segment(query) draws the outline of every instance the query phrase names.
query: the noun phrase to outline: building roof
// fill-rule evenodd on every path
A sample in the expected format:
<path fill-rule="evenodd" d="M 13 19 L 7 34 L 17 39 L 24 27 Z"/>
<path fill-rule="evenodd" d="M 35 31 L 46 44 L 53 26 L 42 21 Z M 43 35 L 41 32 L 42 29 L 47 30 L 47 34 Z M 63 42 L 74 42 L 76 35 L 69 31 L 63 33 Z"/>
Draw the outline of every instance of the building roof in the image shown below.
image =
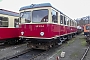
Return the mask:
<path fill-rule="evenodd" d="M 19 17 L 19 13 L 14 12 L 12 11 L 1 9 L 0 10 L 0 14 L 8 15 L 13 16 Z"/>
<path fill-rule="evenodd" d="M 28 6 L 21 7 L 20 10 L 22 10 L 34 8 L 45 7 L 51 7 L 53 6 L 49 3 L 42 3 L 40 4 L 32 4 Z"/>

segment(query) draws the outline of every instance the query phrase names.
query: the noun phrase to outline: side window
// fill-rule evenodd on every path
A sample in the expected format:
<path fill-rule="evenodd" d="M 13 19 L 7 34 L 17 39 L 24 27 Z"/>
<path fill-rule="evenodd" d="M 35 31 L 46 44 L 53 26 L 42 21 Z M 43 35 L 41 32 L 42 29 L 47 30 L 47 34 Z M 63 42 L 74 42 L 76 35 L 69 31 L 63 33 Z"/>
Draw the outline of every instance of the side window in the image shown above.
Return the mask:
<path fill-rule="evenodd" d="M 69 18 L 67 16 L 67 24 L 69 27 Z"/>
<path fill-rule="evenodd" d="M 61 13 L 60 18 L 60 24 L 63 24 L 63 15 Z"/>
<path fill-rule="evenodd" d="M 72 24 L 72 22 L 70 18 L 70 27 Z"/>
<path fill-rule="evenodd" d="M 75 22 L 75 26 L 77 27 L 77 22 Z"/>
<path fill-rule="evenodd" d="M 0 27 L 2 27 L 2 21 L 3 17 L 0 17 Z"/>
<path fill-rule="evenodd" d="M 66 25 L 66 17 L 64 15 L 64 25 Z"/>
<path fill-rule="evenodd" d="M 8 17 L 2 17 L 2 19 L 0 23 L 1 25 L 1 27 L 8 27 Z"/>
<path fill-rule="evenodd" d="M 16 17 L 14 20 L 14 27 L 19 27 L 19 18 L 17 19 Z"/>
<path fill-rule="evenodd" d="M 72 21 L 72 27 L 73 25 L 73 19 Z"/>
<path fill-rule="evenodd" d="M 58 23 L 58 13 L 56 11 L 52 10 L 52 22 L 57 23 Z"/>
<path fill-rule="evenodd" d="M 74 27 L 74 20 L 72 24 L 73 24 Z"/>
<path fill-rule="evenodd" d="M 73 20 L 71 18 L 71 26 L 73 26 Z"/>

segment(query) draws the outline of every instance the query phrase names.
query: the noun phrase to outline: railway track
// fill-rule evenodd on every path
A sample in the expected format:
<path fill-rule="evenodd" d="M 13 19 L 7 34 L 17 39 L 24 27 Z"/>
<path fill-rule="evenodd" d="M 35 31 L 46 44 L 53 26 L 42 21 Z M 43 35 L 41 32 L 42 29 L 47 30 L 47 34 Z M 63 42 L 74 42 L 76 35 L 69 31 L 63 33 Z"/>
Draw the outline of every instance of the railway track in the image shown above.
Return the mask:
<path fill-rule="evenodd" d="M 38 56 L 43 54 L 44 50 L 38 50 L 28 49 L 28 50 L 14 56 L 7 58 L 3 59 L 6 60 L 32 60 Z"/>
<path fill-rule="evenodd" d="M 15 44 L 10 45 L 12 44 L 7 44 L 1 43 L 0 46 L 0 50 L 7 49 L 8 48 L 17 47 L 21 45 L 25 44 L 27 43 L 23 43 Z"/>
<path fill-rule="evenodd" d="M 24 51 L 20 52 L 19 53 L 12 56 L 9 56 L 2 59 L 0 60 L 34 60 L 34 58 L 38 58 L 36 57 L 41 56 L 48 53 L 48 51 L 51 52 L 60 46 L 58 46 L 58 45 L 46 51 L 42 50 L 38 50 L 28 49 Z M 64 45 L 61 45 L 61 49 L 63 46 Z M 64 41 L 63 43 L 65 43 Z"/>
<path fill-rule="evenodd" d="M 16 45 L 5 47 L 1 48 L 0 51 L 0 56 L 1 54 L 0 59 L 1 60 L 7 60 L 9 55 L 10 59 L 12 57 L 10 56 L 16 53 L 20 53 L 19 52 L 24 50 L 25 49 L 21 50 L 23 48 L 27 48 L 25 46 L 27 45 L 25 44 L 18 44 L 20 45 Z M 20 50 L 20 48 L 21 48 L 21 49 Z"/>
<path fill-rule="evenodd" d="M 51 52 L 52 54 L 53 50 L 54 50 L 59 47 L 58 45 L 50 49 L 45 51 L 46 50 L 41 50 L 33 49 L 29 49 L 19 54 L 12 56 L 8 58 L 5 58 L 5 60 L 33 60 L 39 56 L 47 55 L 47 53 Z M 62 45 L 61 48 L 63 47 Z"/>
<path fill-rule="evenodd" d="M 85 51 L 83 55 L 80 60 L 84 60 L 87 55 L 88 51 L 89 53 L 90 46 L 90 44 Z"/>

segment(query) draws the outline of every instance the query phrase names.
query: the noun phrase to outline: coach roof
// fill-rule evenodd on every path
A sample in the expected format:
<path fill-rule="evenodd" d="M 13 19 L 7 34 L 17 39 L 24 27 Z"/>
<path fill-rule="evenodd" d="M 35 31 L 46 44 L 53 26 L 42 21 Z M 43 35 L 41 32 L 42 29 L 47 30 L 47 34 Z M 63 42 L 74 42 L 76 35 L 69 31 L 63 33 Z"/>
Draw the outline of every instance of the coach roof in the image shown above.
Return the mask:
<path fill-rule="evenodd" d="M 14 12 L 2 9 L 0 9 L 0 14 L 8 15 L 13 16 L 19 17 L 19 13 Z"/>
<path fill-rule="evenodd" d="M 53 6 L 49 3 L 42 3 L 40 4 L 32 4 L 28 6 L 21 7 L 20 10 L 22 10 L 34 8 L 45 7 L 51 7 Z"/>
<path fill-rule="evenodd" d="M 49 3 L 42 3 L 40 4 L 32 4 L 28 6 L 21 7 L 19 11 L 27 9 L 37 8 L 44 7 L 52 7 L 57 10 L 62 14 L 63 14 L 62 12 L 55 8 Z M 65 15 L 66 14 L 64 14 L 64 15 Z"/>

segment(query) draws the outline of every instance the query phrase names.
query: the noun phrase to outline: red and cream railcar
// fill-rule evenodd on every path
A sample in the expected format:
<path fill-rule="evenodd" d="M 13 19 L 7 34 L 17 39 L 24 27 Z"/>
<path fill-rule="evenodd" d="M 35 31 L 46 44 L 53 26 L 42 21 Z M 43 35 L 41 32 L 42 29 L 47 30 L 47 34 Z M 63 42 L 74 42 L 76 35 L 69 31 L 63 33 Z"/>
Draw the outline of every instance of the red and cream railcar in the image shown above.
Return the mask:
<path fill-rule="evenodd" d="M 76 21 L 71 19 L 67 16 L 58 10 L 53 7 L 52 6 L 50 3 L 45 3 L 41 4 L 33 4 L 29 6 L 27 6 L 20 8 L 20 22 L 21 20 L 20 29 L 21 29 L 20 38 L 27 40 L 28 40 L 29 44 L 27 45 L 33 48 L 40 49 L 47 49 L 48 47 L 52 47 L 54 45 L 59 42 L 60 43 L 62 43 L 62 41 L 66 41 L 64 40 L 71 38 L 74 34 L 75 36 L 76 30 L 77 32 L 76 25 L 77 25 Z"/>
<path fill-rule="evenodd" d="M 19 31 L 19 28 L 15 28 L 19 26 L 19 18 L 18 20 L 19 16 L 19 13 L 14 12 L 2 9 L 0 9 L 0 42 L 6 42 L 11 44 L 17 42 L 19 38 L 19 33 L 18 35 Z"/>

